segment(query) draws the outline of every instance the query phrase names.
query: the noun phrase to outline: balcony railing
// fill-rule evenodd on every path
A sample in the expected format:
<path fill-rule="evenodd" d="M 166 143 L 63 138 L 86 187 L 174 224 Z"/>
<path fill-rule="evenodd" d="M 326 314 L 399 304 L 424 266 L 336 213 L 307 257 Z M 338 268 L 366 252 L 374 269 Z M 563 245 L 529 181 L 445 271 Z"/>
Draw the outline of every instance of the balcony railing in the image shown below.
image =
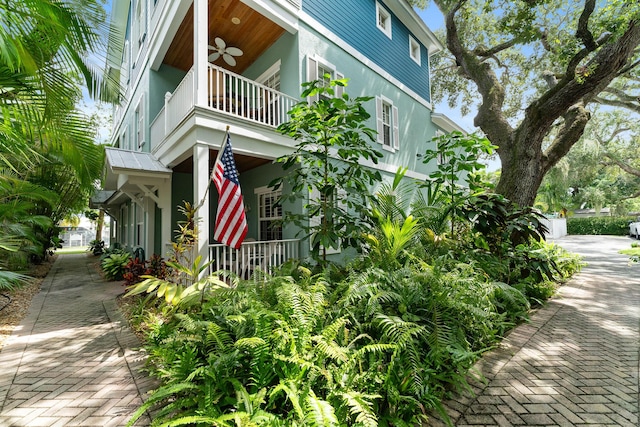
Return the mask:
<path fill-rule="evenodd" d="M 210 245 L 209 248 L 210 259 L 212 262 L 209 273 L 220 270 L 229 271 L 241 278 L 246 279 L 253 278 L 257 280 L 261 273 L 269 273 L 290 259 L 298 259 L 300 256 L 300 239 L 287 239 L 289 240 L 261 241 L 244 242 L 239 249 L 236 250 L 221 244 Z"/>
<path fill-rule="evenodd" d="M 207 71 L 207 102 L 203 107 L 259 124 L 275 127 L 288 120 L 288 112 L 298 100 L 268 87 L 212 64 L 208 64 Z M 196 97 L 194 73 L 192 68 L 174 91 L 165 95 L 165 105 L 158 114 L 151 125 L 151 133 L 152 141 L 157 144 L 173 131 L 194 106 Z"/>
<path fill-rule="evenodd" d="M 275 127 L 288 119 L 287 112 L 298 102 L 295 98 L 290 97 L 268 87 L 212 64 L 208 64 L 208 107 L 213 109 L 256 122 Z"/>

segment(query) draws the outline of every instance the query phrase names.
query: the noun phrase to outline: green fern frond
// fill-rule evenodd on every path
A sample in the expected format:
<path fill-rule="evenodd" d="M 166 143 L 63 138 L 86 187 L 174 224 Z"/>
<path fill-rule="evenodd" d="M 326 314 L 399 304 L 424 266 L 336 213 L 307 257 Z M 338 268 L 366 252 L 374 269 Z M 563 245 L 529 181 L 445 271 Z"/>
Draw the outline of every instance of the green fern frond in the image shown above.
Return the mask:
<path fill-rule="evenodd" d="M 355 422 L 366 427 L 378 427 L 378 421 L 374 409 L 373 400 L 381 398 L 381 395 L 369 395 L 354 391 L 350 391 L 348 392 L 339 394 L 348 406 L 350 414 L 355 415 L 356 417 Z"/>
<path fill-rule="evenodd" d="M 307 425 L 312 426 L 331 427 L 340 425 L 336 417 L 334 408 L 330 403 L 324 400 L 317 398 L 314 392 L 310 391 L 305 400 L 305 405 L 306 413 L 304 418 Z"/>
<path fill-rule="evenodd" d="M 196 390 L 198 385 L 188 382 L 183 382 L 181 383 L 171 384 L 167 386 L 161 387 L 155 390 L 143 404 L 136 410 L 127 424 L 127 427 L 133 426 L 133 425 L 146 411 L 165 400 L 174 396 L 179 393 L 189 390 Z"/>

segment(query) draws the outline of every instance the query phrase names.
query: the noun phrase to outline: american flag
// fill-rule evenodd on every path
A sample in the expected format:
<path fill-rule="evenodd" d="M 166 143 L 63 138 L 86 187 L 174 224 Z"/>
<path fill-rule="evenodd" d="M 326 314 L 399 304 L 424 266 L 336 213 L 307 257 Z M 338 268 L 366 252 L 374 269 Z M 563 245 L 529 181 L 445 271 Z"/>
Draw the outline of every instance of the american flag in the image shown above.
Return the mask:
<path fill-rule="evenodd" d="M 246 236 L 248 229 L 242 196 L 238 178 L 238 174 L 233 155 L 229 132 L 216 161 L 212 175 L 212 179 L 218 191 L 219 196 L 215 228 L 214 238 L 218 241 L 231 247 L 238 249 Z"/>

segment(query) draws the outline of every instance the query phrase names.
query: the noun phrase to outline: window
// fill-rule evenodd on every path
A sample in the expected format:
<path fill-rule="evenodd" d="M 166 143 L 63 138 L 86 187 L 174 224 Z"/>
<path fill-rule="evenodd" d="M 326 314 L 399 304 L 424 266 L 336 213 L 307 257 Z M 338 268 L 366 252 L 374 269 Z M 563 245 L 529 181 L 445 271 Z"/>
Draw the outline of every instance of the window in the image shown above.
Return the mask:
<path fill-rule="evenodd" d="M 376 2 L 376 13 L 377 19 L 376 23 L 378 28 L 386 35 L 391 39 L 392 37 L 391 20 L 391 16 L 389 12 L 378 2 Z"/>
<path fill-rule="evenodd" d="M 419 66 L 421 63 L 421 52 L 420 45 L 413 37 L 409 36 L 409 50 L 410 56 Z"/>
<path fill-rule="evenodd" d="M 280 91 L 280 81 L 281 83 L 280 74 L 280 69 L 281 61 L 279 60 L 268 69 L 259 77 L 255 80 L 266 86 L 274 90 Z"/>
<path fill-rule="evenodd" d="M 121 73 L 121 82 L 122 86 L 126 86 L 129 82 L 130 66 L 130 46 L 128 40 L 126 40 L 124 45 L 123 54 Z"/>
<path fill-rule="evenodd" d="M 399 121 L 398 108 L 394 106 L 392 102 L 386 98 L 379 96 L 381 97 L 376 97 L 376 101 L 377 137 L 377 142 L 381 144 L 383 148 L 389 151 L 394 152 L 399 149 Z"/>
<path fill-rule="evenodd" d="M 269 90 L 261 88 L 257 92 L 255 102 L 258 107 L 260 113 L 259 117 L 266 122 L 276 126 L 280 124 L 281 116 L 284 112 L 280 111 L 279 95 Z M 280 60 L 279 60 L 267 70 L 259 77 L 255 80 L 268 88 L 279 93 L 281 87 Z"/>
<path fill-rule="evenodd" d="M 125 126 L 123 131 L 122 132 L 118 141 L 118 148 L 124 149 L 128 149 L 128 136 L 127 127 Z"/>
<path fill-rule="evenodd" d="M 135 59 L 132 68 L 135 68 L 138 64 L 139 55 L 142 51 L 142 46 L 146 37 L 146 0 L 137 0 L 134 5 L 133 14 L 134 20 L 132 24 L 132 32 L 133 36 L 131 41 L 133 53 L 132 57 Z"/>
<path fill-rule="evenodd" d="M 279 221 L 282 219 L 282 207 L 276 204 L 281 195 L 281 190 L 272 191 L 265 186 L 255 191 L 258 197 L 258 220 L 259 240 L 263 241 L 278 240 L 282 240 L 282 227 Z"/>
<path fill-rule="evenodd" d="M 140 246 L 143 244 L 144 236 L 144 217 L 142 208 L 136 204 L 134 205 L 136 220 L 135 236 L 134 237 L 136 245 Z"/>
<path fill-rule="evenodd" d="M 319 80 L 319 86 L 328 88 L 330 80 L 345 78 L 344 75 L 338 72 L 335 66 L 320 58 L 314 57 L 308 57 L 307 64 L 307 81 Z M 335 97 L 341 97 L 343 93 L 343 86 L 335 86 Z M 317 96 L 308 98 L 310 103 L 318 100 Z"/>
<path fill-rule="evenodd" d="M 134 117 L 136 129 L 136 134 L 137 150 L 141 150 L 145 142 L 145 138 L 144 137 L 145 133 L 144 124 L 144 97 L 141 97 L 136 108 L 134 113 Z"/>

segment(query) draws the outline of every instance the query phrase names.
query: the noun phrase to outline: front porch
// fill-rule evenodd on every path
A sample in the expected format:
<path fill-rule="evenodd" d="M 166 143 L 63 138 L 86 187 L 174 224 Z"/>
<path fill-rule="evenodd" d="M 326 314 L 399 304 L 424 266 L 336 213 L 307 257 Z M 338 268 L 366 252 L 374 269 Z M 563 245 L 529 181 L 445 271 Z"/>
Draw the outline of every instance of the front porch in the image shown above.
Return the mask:
<path fill-rule="evenodd" d="M 287 261 L 300 258 L 300 239 L 286 239 L 282 240 L 260 241 L 244 241 L 240 248 L 236 250 L 225 245 L 217 244 L 209 245 L 209 258 L 212 262 L 208 268 L 207 275 L 220 270 L 228 271 L 241 278 L 258 280 L 261 273 L 270 273 Z"/>

